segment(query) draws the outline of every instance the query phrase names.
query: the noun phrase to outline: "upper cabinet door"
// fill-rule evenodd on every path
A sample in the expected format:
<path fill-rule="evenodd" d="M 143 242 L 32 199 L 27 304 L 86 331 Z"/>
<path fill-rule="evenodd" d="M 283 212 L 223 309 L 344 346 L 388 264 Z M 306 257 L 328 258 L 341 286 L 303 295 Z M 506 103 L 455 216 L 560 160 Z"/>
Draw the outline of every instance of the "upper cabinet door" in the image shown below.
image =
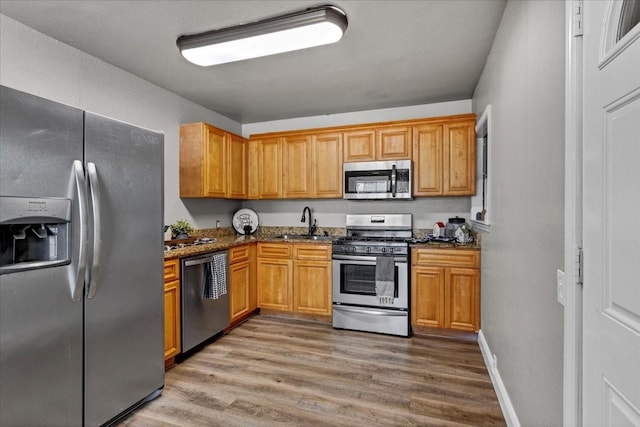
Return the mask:
<path fill-rule="evenodd" d="M 343 156 L 342 133 L 333 133 L 329 134 L 321 134 L 313 136 L 312 143 L 313 198 L 342 198 L 343 192 L 342 186 L 343 182 L 342 170 Z"/>
<path fill-rule="evenodd" d="M 475 129 L 475 120 L 462 122 L 445 124 L 444 133 L 444 157 L 445 161 L 444 170 L 444 195 L 474 195 L 476 190 L 475 188 L 476 180 L 476 152 Z"/>
<path fill-rule="evenodd" d="M 225 132 L 213 127 L 207 126 L 205 144 L 205 197 L 211 197 L 224 198 L 226 195 L 227 179 L 227 157 L 226 136 Z"/>
<path fill-rule="evenodd" d="M 392 160 L 411 159 L 412 151 L 412 136 L 411 127 L 407 126 L 400 127 L 381 128 L 376 131 L 376 140 L 377 144 L 376 157 L 377 160 Z"/>
<path fill-rule="evenodd" d="M 280 198 L 282 193 L 282 169 L 281 142 L 279 138 L 270 138 L 257 141 L 258 184 L 259 194 L 259 198 L 264 199 L 271 199 Z"/>
<path fill-rule="evenodd" d="M 180 197 L 217 198 L 230 198 L 239 199 L 246 198 L 247 188 L 247 165 L 246 140 L 236 135 L 227 132 L 202 122 L 180 125 Z"/>
<path fill-rule="evenodd" d="M 433 125 L 422 125 L 413 127 L 413 158 L 414 174 L 413 178 L 414 186 L 414 196 L 435 196 L 443 194 L 443 124 L 435 124 Z"/>
<path fill-rule="evenodd" d="M 235 199 L 243 199 L 247 197 L 247 142 L 245 139 L 235 135 L 229 134 L 228 137 L 229 164 L 228 171 L 228 197 Z"/>
<path fill-rule="evenodd" d="M 376 159 L 376 136 L 375 129 L 371 128 L 371 129 L 358 130 L 345 132 L 343 135 L 344 141 L 344 162 L 372 161 Z"/>
<path fill-rule="evenodd" d="M 206 127 L 204 123 L 192 123 L 180 125 L 180 156 L 179 160 L 180 188 L 180 197 L 204 197 L 204 143 Z"/>
<path fill-rule="evenodd" d="M 282 163 L 283 173 L 283 181 L 282 186 L 284 198 L 307 198 L 311 197 L 312 189 L 311 150 L 311 136 L 305 135 L 299 136 L 290 136 L 283 139 L 282 147 L 283 159 Z"/>

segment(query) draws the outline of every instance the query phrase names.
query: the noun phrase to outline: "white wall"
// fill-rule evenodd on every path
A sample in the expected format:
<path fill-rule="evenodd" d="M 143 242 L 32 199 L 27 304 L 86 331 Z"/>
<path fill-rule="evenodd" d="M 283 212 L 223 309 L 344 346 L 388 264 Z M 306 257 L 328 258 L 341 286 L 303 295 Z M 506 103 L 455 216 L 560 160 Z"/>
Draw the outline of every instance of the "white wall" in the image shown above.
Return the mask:
<path fill-rule="evenodd" d="M 482 236 L 482 267 L 481 328 L 491 350 L 497 357 L 497 366 L 520 423 L 525 426 L 562 426 L 563 310 L 556 297 L 556 269 L 563 267 L 564 201 L 564 2 L 542 1 L 511 1 L 507 4 L 499 30 L 473 98 L 473 109 L 479 116 L 488 104 L 492 105 L 492 129 L 490 153 L 492 168 L 491 231 Z"/>
<path fill-rule="evenodd" d="M 205 121 L 237 134 L 242 132 L 240 124 L 195 104 L 133 75 L 33 30 L 4 15 L 0 15 L 0 84 L 110 117 L 151 129 L 163 131 L 165 136 L 165 223 L 169 224 L 183 218 L 190 220 L 197 228 L 214 227 L 216 219 L 220 219 L 223 226 L 230 226 L 232 213 L 240 206 L 240 202 L 213 200 L 180 200 L 179 195 L 179 124 L 186 122 Z"/>

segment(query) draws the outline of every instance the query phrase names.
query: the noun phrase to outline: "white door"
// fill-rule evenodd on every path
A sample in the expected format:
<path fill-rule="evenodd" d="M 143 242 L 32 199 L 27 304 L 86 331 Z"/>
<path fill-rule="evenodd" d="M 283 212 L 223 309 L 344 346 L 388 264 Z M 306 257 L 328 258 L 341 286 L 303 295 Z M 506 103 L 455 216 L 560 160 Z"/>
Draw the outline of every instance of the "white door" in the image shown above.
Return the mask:
<path fill-rule="evenodd" d="M 636 25 L 620 38 L 620 17 L 627 6 L 640 8 L 640 1 L 591 1 L 584 1 L 584 113 L 583 140 L 584 206 L 584 235 L 583 378 L 583 422 L 585 426 L 640 426 L 640 25 Z M 625 21 L 622 26 L 631 26 Z"/>

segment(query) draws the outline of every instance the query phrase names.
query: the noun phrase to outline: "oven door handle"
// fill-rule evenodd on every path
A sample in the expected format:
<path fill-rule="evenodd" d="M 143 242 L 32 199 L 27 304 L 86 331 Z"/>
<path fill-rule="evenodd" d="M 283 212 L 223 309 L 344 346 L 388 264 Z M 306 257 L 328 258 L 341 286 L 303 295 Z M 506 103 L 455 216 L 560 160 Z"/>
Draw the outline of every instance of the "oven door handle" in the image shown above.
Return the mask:
<path fill-rule="evenodd" d="M 334 254 L 332 257 L 333 260 L 342 261 L 342 260 L 347 261 L 355 261 L 355 263 L 364 261 L 367 262 L 376 262 L 376 256 L 368 256 L 340 255 Z M 394 257 L 394 263 L 408 263 L 407 257 Z"/>
<path fill-rule="evenodd" d="M 379 316 L 407 317 L 407 311 L 387 310 L 376 310 L 368 308 L 351 307 L 343 306 L 338 306 L 334 305 L 333 308 L 334 310 L 350 312 L 378 316 Z"/>

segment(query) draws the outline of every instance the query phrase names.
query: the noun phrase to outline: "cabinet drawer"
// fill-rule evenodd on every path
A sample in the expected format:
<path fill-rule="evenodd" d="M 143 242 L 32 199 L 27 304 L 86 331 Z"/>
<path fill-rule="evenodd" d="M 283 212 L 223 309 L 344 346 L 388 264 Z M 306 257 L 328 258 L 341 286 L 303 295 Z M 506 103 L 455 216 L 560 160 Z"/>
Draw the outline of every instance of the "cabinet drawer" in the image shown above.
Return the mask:
<path fill-rule="evenodd" d="M 229 264 L 249 259 L 250 249 L 250 245 L 241 245 L 243 246 L 233 247 L 229 249 Z"/>
<path fill-rule="evenodd" d="M 294 247 L 294 258 L 297 260 L 331 260 L 332 248 L 330 245 L 321 245 L 317 244 L 301 245 L 296 244 Z"/>
<path fill-rule="evenodd" d="M 414 249 L 412 251 L 412 265 L 433 266 L 442 266 L 446 267 L 451 266 L 459 267 L 478 268 L 480 267 L 480 251 L 474 250 L 462 250 L 458 249 L 454 250 L 438 249 Z"/>
<path fill-rule="evenodd" d="M 258 246 L 258 257 L 273 258 L 291 258 L 292 253 L 292 249 L 290 244 L 266 243 L 260 243 Z"/>
<path fill-rule="evenodd" d="M 173 260 L 169 260 L 164 262 L 164 282 L 180 278 L 180 263 L 178 258 Z"/>

